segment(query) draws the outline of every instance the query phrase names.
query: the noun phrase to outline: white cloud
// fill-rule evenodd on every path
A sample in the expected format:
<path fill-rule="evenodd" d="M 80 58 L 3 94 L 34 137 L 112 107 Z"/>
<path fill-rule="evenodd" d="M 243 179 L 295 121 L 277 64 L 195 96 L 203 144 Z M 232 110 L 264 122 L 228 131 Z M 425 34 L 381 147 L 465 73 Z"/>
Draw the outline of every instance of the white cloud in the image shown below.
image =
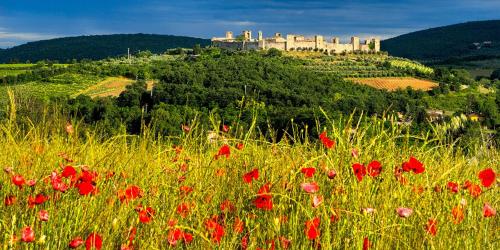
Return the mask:
<path fill-rule="evenodd" d="M 49 34 L 33 33 L 21 33 L 4 31 L 0 31 L 0 39 L 12 39 L 26 41 L 44 40 L 54 38 L 59 36 L 56 35 Z M 6 30 L 4 29 L 3 29 L 1 30 Z"/>

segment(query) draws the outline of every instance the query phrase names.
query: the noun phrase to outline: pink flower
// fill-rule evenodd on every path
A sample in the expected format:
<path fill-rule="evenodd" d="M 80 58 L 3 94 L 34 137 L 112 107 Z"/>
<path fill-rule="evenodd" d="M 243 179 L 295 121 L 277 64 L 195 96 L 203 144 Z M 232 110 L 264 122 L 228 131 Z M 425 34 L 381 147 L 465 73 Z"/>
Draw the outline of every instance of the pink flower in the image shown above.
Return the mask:
<path fill-rule="evenodd" d="M 49 219 L 49 213 L 45 210 L 40 210 L 38 214 L 39 215 L 39 219 L 42 221 L 48 221 Z"/>
<path fill-rule="evenodd" d="M 315 208 L 322 204 L 323 202 L 323 196 L 321 195 L 314 195 L 312 199 L 312 206 Z"/>
<path fill-rule="evenodd" d="M 486 217 L 494 217 L 496 214 L 496 210 L 487 203 L 485 203 L 483 209 L 483 216 Z"/>
<path fill-rule="evenodd" d="M 301 187 L 305 192 L 310 193 L 317 193 L 315 192 L 319 191 L 319 187 L 316 182 L 312 182 L 310 183 L 303 183 L 302 182 Z"/>
<path fill-rule="evenodd" d="M 396 209 L 397 214 L 401 217 L 403 218 L 407 218 L 408 217 L 413 213 L 413 209 L 409 208 L 400 207 Z"/>

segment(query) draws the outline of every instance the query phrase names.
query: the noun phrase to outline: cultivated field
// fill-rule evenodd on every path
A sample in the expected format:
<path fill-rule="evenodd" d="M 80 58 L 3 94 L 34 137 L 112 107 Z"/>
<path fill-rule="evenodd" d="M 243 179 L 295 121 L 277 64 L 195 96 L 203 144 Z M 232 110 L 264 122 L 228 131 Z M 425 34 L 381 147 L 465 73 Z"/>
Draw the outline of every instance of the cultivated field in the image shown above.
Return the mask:
<path fill-rule="evenodd" d="M 399 89 L 404 89 L 408 87 L 418 90 L 422 90 L 427 91 L 433 88 L 438 86 L 438 84 L 434 82 L 427 80 L 418 79 L 411 77 L 379 77 L 375 78 L 351 78 L 347 79 L 356 83 L 363 84 L 371 86 L 375 88 L 384 89 L 392 91 Z"/>
<path fill-rule="evenodd" d="M 108 77 L 108 78 L 77 93 L 72 96 L 77 96 L 81 94 L 91 96 L 89 97 L 94 97 L 119 96 L 124 90 L 125 92 L 126 87 L 134 82 L 134 80 L 123 77 Z"/>

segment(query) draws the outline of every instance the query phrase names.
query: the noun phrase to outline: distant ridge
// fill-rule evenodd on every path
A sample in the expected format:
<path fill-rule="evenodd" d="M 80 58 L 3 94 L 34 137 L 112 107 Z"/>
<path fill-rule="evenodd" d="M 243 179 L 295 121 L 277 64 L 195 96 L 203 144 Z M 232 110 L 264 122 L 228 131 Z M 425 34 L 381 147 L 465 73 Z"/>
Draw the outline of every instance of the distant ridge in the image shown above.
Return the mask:
<path fill-rule="evenodd" d="M 210 40 L 205 39 L 181 36 L 165 35 L 143 34 L 115 34 L 113 35 L 99 35 L 83 36 L 59 38 L 32 42 L 17 46 L 8 49 L 0 50 L 0 63 L 6 63 L 15 61 L 22 62 L 28 61 L 35 62 L 41 60 L 57 60 L 61 62 L 73 59 L 89 59 L 96 60 L 127 54 L 127 47 L 133 52 L 148 50 L 154 53 L 160 53 L 164 52 L 168 49 L 180 47 L 186 48 L 190 48 L 197 44 L 205 46 L 210 44 Z"/>
<path fill-rule="evenodd" d="M 391 55 L 424 61 L 443 61 L 453 59 L 459 59 L 489 57 L 500 57 L 500 20 L 491 20 L 487 21 L 475 21 L 428 29 L 410 33 L 382 41 L 381 48 L 384 51 L 388 51 Z"/>

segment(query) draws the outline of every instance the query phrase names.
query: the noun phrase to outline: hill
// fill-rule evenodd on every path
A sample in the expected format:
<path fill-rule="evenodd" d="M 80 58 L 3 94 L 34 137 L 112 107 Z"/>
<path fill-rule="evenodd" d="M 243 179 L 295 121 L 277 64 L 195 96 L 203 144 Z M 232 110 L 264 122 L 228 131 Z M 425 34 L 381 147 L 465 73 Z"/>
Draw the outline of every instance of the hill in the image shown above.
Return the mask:
<path fill-rule="evenodd" d="M 186 48 L 190 48 L 197 44 L 204 46 L 210 44 L 210 40 L 190 37 L 165 35 L 139 34 L 117 34 L 113 35 L 101 35 L 70 37 L 31 42 L 5 50 L 0 50 L 0 63 L 5 63 L 14 61 L 23 62 L 29 60 L 33 62 L 46 59 L 51 60 L 65 61 L 73 59 L 88 59 L 97 60 L 126 54 L 129 47 L 133 53 L 140 51 L 149 50 L 154 53 L 161 53 L 168 49 L 180 47 Z"/>
<path fill-rule="evenodd" d="M 391 55 L 414 59 L 425 62 L 431 62 L 451 60 L 459 60 L 493 58 L 500 57 L 500 20 L 492 20 L 488 21 L 476 21 L 434 28 L 410 33 L 382 41 L 381 44 L 381 50 L 388 51 Z"/>

